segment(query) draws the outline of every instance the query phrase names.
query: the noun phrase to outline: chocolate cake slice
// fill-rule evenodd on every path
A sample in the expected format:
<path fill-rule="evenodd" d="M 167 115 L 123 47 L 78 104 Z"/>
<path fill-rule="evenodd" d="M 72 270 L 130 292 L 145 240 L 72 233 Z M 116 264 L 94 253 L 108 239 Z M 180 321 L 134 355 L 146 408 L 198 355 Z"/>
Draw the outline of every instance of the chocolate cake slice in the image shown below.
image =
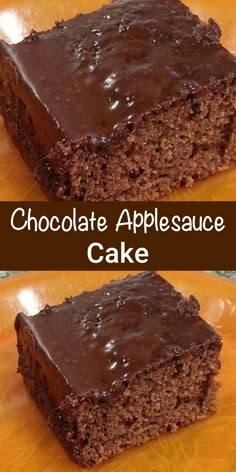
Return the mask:
<path fill-rule="evenodd" d="M 26 386 L 55 434 L 73 460 L 84 466 L 91 466 L 113 456 L 129 447 L 140 445 L 169 431 L 176 431 L 179 427 L 188 425 L 215 412 L 217 384 L 214 379 L 220 367 L 219 355 L 221 347 L 221 339 L 216 333 L 199 315 L 199 304 L 193 296 L 185 298 L 166 281 L 155 273 L 143 273 L 136 276 L 131 276 L 111 283 L 91 292 L 85 292 L 57 306 L 47 307 L 36 316 L 28 317 L 22 313 L 18 314 L 15 323 L 19 356 L 19 370 L 23 376 Z"/>
<path fill-rule="evenodd" d="M 50 198 L 80 200 L 151 200 L 167 194 L 173 189 L 183 186 L 191 186 L 195 180 L 203 179 L 229 167 L 236 159 L 236 125 L 235 118 L 236 96 L 236 60 L 220 43 L 220 29 L 213 20 L 203 24 L 180 0 L 116 0 L 91 14 L 84 14 L 56 25 L 52 30 L 40 33 L 34 32 L 20 44 L 10 45 L 0 41 L 0 106 L 6 125 L 12 137 L 42 188 Z"/>

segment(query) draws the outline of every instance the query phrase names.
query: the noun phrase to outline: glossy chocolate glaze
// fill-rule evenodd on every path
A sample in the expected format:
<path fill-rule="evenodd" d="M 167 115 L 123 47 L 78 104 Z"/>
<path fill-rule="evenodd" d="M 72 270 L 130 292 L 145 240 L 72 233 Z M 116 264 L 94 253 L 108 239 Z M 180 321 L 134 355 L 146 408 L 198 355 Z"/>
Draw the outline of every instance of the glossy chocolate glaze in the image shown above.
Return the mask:
<path fill-rule="evenodd" d="M 220 31 L 215 23 L 211 22 L 207 25 L 200 22 L 197 16 L 191 14 L 188 8 L 177 0 L 117 0 L 92 14 L 79 15 L 73 19 L 59 24 L 51 31 L 33 34 L 18 45 L 8 46 L 2 44 L 6 55 L 11 60 L 22 79 L 19 83 L 19 90 L 23 81 L 31 91 L 31 100 L 40 101 L 45 111 L 53 117 L 55 126 L 66 136 L 75 140 L 86 136 L 107 138 L 123 123 L 132 123 L 141 115 L 156 109 L 165 103 L 172 102 L 191 93 L 206 85 L 213 79 L 219 80 L 236 73 L 235 58 L 219 44 Z"/>
<path fill-rule="evenodd" d="M 32 318 L 19 313 L 15 323 L 18 334 L 26 327 L 25 346 L 30 335 L 35 341 L 31 343 L 32 356 L 37 358 L 37 352 L 41 350 L 40 364 L 50 378 L 49 387 L 57 385 L 57 395 L 60 395 L 59 389 L 64 394 L 71 390 L 82 394 L 93 391 L 99 394 L 109 392 L 122 380 L 128 379 L 137 372 L 187 351 L 198 348 L 202 344 L 214 342 L 220 343 L 220 339 L 209 325 L 198 316 L 199 306 L 197 300 L 192 297 L 186 299 L 166 281 L 155 273 L 144 273 L 137 276 L 131 276 L 120 281 L 115 281 L 92 292 L 85 292 L 61 305 L 47 308 Z M 52 376 L 52 365 L 56 374 Z M 58 379 L 61 375 L 61 387 Z"/>

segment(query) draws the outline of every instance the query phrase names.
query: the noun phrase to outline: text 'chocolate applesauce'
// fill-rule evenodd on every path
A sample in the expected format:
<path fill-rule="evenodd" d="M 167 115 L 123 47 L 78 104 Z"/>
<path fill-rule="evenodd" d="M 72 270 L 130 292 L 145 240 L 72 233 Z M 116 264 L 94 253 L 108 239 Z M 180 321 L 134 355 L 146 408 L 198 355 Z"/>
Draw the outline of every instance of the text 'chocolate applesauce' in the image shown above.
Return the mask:
<path fill-rule="evenodd" d="M 123 209 L 120 214 L 115 225 L 115 232 L 125 229 L 134 233 L 141 231 L 146 235 L 151 229 L 159 232 L 222 232 L 225 228 L 224 218 L 220 216 L 213 217 L 208 215 L 189 215 L 181 216 L 177 214 L 170 217 L 160 214 L 157 207 L 152 212 L 145 210 L 141 212 L 134 210 Z M 60 231 L 65 232 L 104 232 L 108 230 L 108 225 L 107 218 L 101 215 L 97 216 L 95 211 L 91 211 L 91 215 L 81 215 L 76 207 L 72 208 L 70 214 L 62 217 L 55 215 L 49 217 L 45 215 L 38 216 L 34 216 L 32 208 L 25 209 L 18 206 L 12 213 L 10 223 L 12 229 L 16 231 L 45 232 L 56 232 Z"/>

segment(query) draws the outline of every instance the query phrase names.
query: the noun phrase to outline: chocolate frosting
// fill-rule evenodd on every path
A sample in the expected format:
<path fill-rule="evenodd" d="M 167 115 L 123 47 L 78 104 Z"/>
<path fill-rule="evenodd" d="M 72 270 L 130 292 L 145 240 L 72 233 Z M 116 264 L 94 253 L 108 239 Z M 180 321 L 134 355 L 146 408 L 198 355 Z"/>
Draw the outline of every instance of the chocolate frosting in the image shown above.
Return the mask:
<path fill-rule="evenodd" d="M 30 90 L 32 100 L 39 101 L 47 112 L 53 117 L 55 126 L 66 137 L 76 140 L 86 136 L 107 138 L 119 131 L 119 127 L 135 121 L 138 117 L 197 91 L 200 87 L 208 85 L 211 80 L 220 80 L 236 73 L 235 58 L 219 44 L 220 31 L 217 25 L 211 20 L 206 24 L 200 22 L 197 16 L 191 14 L 188 8 L 178 0 L 118 0 L 91 14 L 79 15 L 68 21 L 58 24 L 51 31 L 39 33 L 34 32 L 20 44 L 9 46 L 1 44 L 6 54 L 15 66 L 21 79 L 18 86 L 20 90 L 22 80 Z M 33 114 L 37 111 L 32 108 Z"/>
<path fill-rule="evenodd" d="M 85 292 L 58 306 L 47 308 L 32 318 L 19 313 L 15 325 L 18 334 L 25 325 L 27 330 L 26 337 L 30 335 L 35 340 L 32 344 L 33 358 L 40 349 L 42 354 L 40 360 L 41 368 L 52 376 L 52 365 L 56 373 L 54 378 L 50 378 L 50 384 L 59 385 L 58 376 L 63 379 L 64 387 L 60 387 L 64 393 L 70 390 L 82 394 L 93 392 L 100 395 L 111 391 L 121 381 L 125 381 L 136 373 L 189 350 L 193 350 L 206 343 L 214 342 L 219 343 L 220 339 L 211 327 L 198 315 L 199 305 L 194 297 L 186 299 L 165 280 L 155 273 L 144 273 L 137 276 L 131 276 L 120 281 L 115 281 L 92 292 Z"/>

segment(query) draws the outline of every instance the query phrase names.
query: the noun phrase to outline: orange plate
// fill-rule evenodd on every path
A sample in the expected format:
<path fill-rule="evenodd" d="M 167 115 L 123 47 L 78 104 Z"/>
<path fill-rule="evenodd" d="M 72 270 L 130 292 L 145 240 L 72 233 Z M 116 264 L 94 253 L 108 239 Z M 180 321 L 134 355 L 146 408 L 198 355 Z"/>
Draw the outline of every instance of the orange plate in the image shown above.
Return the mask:
<path fill-rule="evenodd" d="M 66 19 L 73 16 L 79 12 L 86 12 L 94 10 L 110 0 L 0 0 L 0 37 L 10 42 L 18 42 L 33 29 L 41 30 L 50 28 L 56 20 Z M 47 200 L 41 192 L 20 156 L 14 147 L 6 132 L 1 119 L 0 120 L 0 201 L 17 200 L 27 201 L 32 200 Z M 168 200 L 222 200 L 236 201 L 236 165 L 233 168 L 203 182 L 196 183 L 192 189 L 184 189 L 173 192 Z M 185 0 L 192 10 L 204 19 L 211 17 L 215 18 L 221 26 L 223 33 L 222 40 L 225 46 L 233 52 L 236 52 L 236 0 Z"/>
<path fill-rule="evenodd" d="M 34 272 L 10 278 L 0 282 L 0 461 L 0 472 L 78 472 L 83 469 L 71 463 L 57 441 L 50 433 L 44 420 L 25 390 L 21 376 L 16 374 L 17 358 L 13 328 L 13 321 L 17 312 L 21 310 L 30 315 L 34 314 L 47 303 L 54 304 L 62 301 L 65 296 L 75 295 L 81 291 L 93 289 L 115 278 L 121 278 L 128 273 L 116 272 Z M 144 446 L 127 451 L 114 459 L 93 469 L 102 472 L 236 472 L 236 283 L 206 274 L 194 272 L 163 272 L 162 274 L 180 290 L 186 294 L 194 294 L 200 299 L 202 315 L 212 324 L 223 337 L 222 368 L 220 379 L 222 386 L 220 391 L 218 411 L 214 416 L 181 430 L 176 434 L 167 434 L 157 441 L 150 442 Z"/>

